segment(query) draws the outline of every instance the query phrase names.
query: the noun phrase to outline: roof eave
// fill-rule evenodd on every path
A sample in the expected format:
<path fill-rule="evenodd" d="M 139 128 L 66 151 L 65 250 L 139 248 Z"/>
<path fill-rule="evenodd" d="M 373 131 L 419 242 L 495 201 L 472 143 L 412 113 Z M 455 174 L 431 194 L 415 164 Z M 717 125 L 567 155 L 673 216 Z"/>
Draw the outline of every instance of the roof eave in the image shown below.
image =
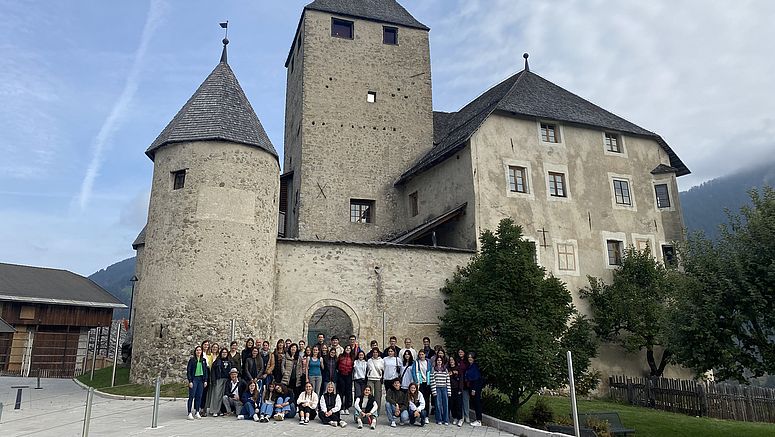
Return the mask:
<path fill-rule="evenodd" d="M 57 305 L 78 306 L 82 306 L 100 308 L 110 308 L 119 309 L 128 308 L 125 304 L 121 303 L 99 302 L 72 300 L 66 299 L 42 298 L 22 296 L 0 295 L 0 301 L 6 301 L 28 303 L 36 303 Z"/>
<path fill-rule="evenodd" d="M 354 15 L 350 14 L 337 12 L 324 9 L 311 7 L 308 6 L 303 9 L 306 10 L 311 10 L 324 13 L 328 13 L 333 14 L 339 16 L 346 17 L 368 21 L 378 23 L 382 23 L 387 24 L 420 30 L 427 31 L 431 30 L 429 27 L 415 19 L 420 25 L 411 25 L 404 23 L 400 23 L 388 20 L 382 20 Z"/>

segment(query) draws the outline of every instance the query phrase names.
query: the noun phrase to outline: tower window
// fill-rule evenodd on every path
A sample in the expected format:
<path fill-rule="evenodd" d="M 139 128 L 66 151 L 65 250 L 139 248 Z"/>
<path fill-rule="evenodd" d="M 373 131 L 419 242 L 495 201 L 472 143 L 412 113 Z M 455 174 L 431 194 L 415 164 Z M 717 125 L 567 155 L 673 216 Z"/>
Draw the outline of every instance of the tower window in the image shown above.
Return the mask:
<path fill-rule="evenodd" d="M 527 193 L 528 191 L 526 175 L 526 170 L 524 167 L 514 166 L 508 166 L 509 176 L 509 190 L 512 192 Z"/>
<path fill-rule="evenodd" d="M 628 181 L 615 179 L 613 182 L 614 191 L 616 204 L 621 205 L 631 206 L 632 204 L 630 192 L 629 185 Z"/>
<path fill-rule="evenodd" d="M 623 242 L 616 240 L 607 240 L 608 264 L 610 266 L 618 266 L 622 264 L 623 246 Z"/>
<path fill-rule="evenodd" d="M 612 133 L 605 132 L 604 136 L 605 146 L 608 152 L 618 153 L 622 153 L 621 143 L 619 135 Z"/>
<path fill-rule="evenodd" d="M 419 209 L 418 194 L 417 190 L 409 195 L 411 216 L 414 217 L 418 215 L 419 213 Z"/>
<path fill-rule="evenodd" d="M 655 190 L 657 205 L 658 208 L 670 208 L 671 205 L 670 202 L 669 192 L 667 184 L 658 184 L 654 186 Z"/>
<path fill-rule="evenodd" d="M 373 223 L 374 207 L 375 202 L 373 200 L 351 199 L 350 202 L 350 215 L 351 223 Z"/>
<path fill-rule="evenodd" d="M 677 264 L 676 259 L 675 249 L 673 245 L 662 245 L 662 252 L 664 264 L 668 266 L 674 266 Z"/>
<path fill-rule="evenodd" d="M 332 37 L 335 37 L 347 39 L 353 39 L 353 30 L 354 22 L 350 21 L 332 18 L 332 22 L 331 33 Z"/>
<path fill-rule="evenodd" d="M 376 101 L 377 92 L 369 91 L 367 94 L 367 102 L 370 103 L 375 103 Z"/>
<path fill-rule="evenodd" d="M 383 29 L 383 44 L 396 45 L 398 44 L 398 28 L 385 26 Z"/>
<path fill-rule="evenodd" d="M 184 188 L 185 182 L 186 170 L 180 170 L 172 172 L 173 186 L 173 190 L 176 190 Z"/>

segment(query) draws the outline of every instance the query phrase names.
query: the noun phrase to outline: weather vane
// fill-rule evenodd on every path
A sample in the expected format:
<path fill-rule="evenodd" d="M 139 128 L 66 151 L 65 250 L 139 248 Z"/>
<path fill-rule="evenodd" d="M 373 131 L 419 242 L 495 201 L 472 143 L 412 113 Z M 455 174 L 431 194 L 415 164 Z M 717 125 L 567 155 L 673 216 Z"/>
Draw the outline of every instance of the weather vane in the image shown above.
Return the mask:
<path fill-rule="evenodd" d="M 221 28 L 225 29 L 225 35 L 223 41 L 222 39 L 223 45 L 223 49 L 220 62 L 225 63 L 227 63 L 227 53 L 226 46 L 227 46 L 229 42 L 228 37 L 228 20 L 224 21 L 226 22 L 220 22 L 219 24 Z"/>

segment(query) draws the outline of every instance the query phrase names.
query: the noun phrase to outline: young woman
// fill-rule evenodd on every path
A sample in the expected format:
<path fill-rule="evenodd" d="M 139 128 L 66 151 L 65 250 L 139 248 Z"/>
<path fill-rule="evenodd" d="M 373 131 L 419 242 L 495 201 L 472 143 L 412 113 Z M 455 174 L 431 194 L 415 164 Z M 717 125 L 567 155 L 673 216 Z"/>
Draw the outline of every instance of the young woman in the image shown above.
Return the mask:
<path fill-rule="evenodd" d="M 303 392 L 307 382 L 309 381 L 308 376 L 308 372 L 309 360 L 312 354 L 311 347 L 307 346 L 302 349 L 301 343 L 299 347 L 302 352 L 299 359 L 300 363 L 301 374 L 299 377 L 300 381 L 299 386 L 299 393 Z"/>
<path fill-rule="evenodd" d="M 209 379 L 214 358 L 211 353 L 211 344 L 209 340 L 206 340 L 201 343 L 203 357 L 204 357 L 209 371 L 208 374 L 208 378 L 204 381 L 208 384 L 205 384 L 202 392 L 200 409 L 199 411 L 201 416 L 206 417 L 206 411 L 208 395 L 208 388 L 210 384 L 210 380 Z"/>
<path fill-rule="evenodd" d="M 400 380 L 401 378 L 401 389 L 406 392 L 408 391 L 408 386 L 412 383 L 414 379 L 412 369 L 414 362 L 413 356 L 408 349 L 403 351 L 403 362 L 402 366 Z"/>
<path fill-rule="evenodd" d="M 473 401 L 476 417 L 476 421 L 471 423 L 472 427 L 481 426 L 482 414 L 482 408 L 481 391 L 483 387 L 483 379 L 477 362 L 475 353 L 471 352 L 467 355 L 468 365 L 464 378 L 466 383 L 466 387 L 470 394 L 470 397 Z"/>
<path fill-rule="evenodd" d="M 256 383 L 251 381 L 248 385 L 248 389 L 242 394 L 241 400 L 243 404 L 240 415 L 236 416 L 238 420 L 248 420 L 252 418 L 256 422 L 260 420 L 257 412 L 259 395 Z"/>
<path fill-rule="evenodd" d="M 453 357 L 450 357 L 448 361 L 448 365 L 450 376 L 450 384 L 451 396 L 449 408 L 453 421 L 452 420 L 453 425 L 457 425 L 462 426 L 462 394 L 460 380 L 461 379 L 456 361 Z"/>
<path fill-rule="evenodd" d="M 433 366 L 429 358 L 428 359 L 424 350 L 418 351 L 417 360 L 411 365 L 412 382 L 418 385 L 418 390 L 422 393 L 426 401 L 425 406 L 425 424 L 429 423 L 429 413 L 431 401 L 431 372 Z"/>
<path fill-rule="evenodd" d="M 245 383 L 256 382 L 260 391 L 259 381 L 261 377 L 263 369 L 263 361 L 258 357 L 259 351 L 257 347 L 253 347 L 251 354 L 244 362 L 243 369 L 243 379 Z"/>
<path fill-rule="evenodd" d="M 248 338 L 245 343 L 245 348 L 242 350 L 241 355 L 241 361 L 244 365 L 245 360 L 249 357 L 250 357 L 251 353 L 252 350 L 255 345 L 255 342 L 253 338 Z"/>
<path fill-rule="evenodd" d="M 210 395 L 207 404 L 209 413 L 216 417 L 220 415 L 221 407 L 223 403 L 223 397 L 227 381 L 229 380 L 229 373 L 231 369 L 231 362 L 229 358 L 229 350 L 223 347 L 213 364 L 211 376 L 210 390 L 209 391 Z"/>
<path fill-rule="evenodd" d="M 465 374 L 468 367 L 468 361 L 465 353 L 461 348 L 457 352 L 457 366 L 460 380 L 459 381 L 459 388 L 461 392 L 461 419 L 458 423 L 459 428 L 465 423 L 470 423 L 470 407 L 469 403 L 470 399 L 470 392 L 466 388 Z"/>
<path fill-rule="evenodd" d="M 337 369 L 338 373 L 337 384 L 337 391 L 342 399 L 342 414 L 349 415 L 349 409 L 352 405 L 353 370 L 354 363 L 352 347 L 349 344 L 344 347 L 344 351 L 339 356 L 337 360 Z"/>
<path fill-rule="evenodd" d="M 320 345 L 320 356 L 324 358 L 325 358 L 328 356 L 329 346 L 325 344 L 324 343 L 321 347 Z"/>
<path fill-rule="evenodd" d="M 272 375 L 275 365 L 274 356 L 270 350 L 270 345 L 268 341 L 263 341 L 261 347 L 259 354 L 263 365 L 262 382 L 263 388 L 259 391 L 261 391 L 268 386 L 268 384 L 272 382 Z"/>
<path fill-rule="evenodd" d="M 366 355 L 363 350 L 359 350 L 356 355 L 356 358 L 353 364 L 353 374 L 354 396 L 356 398 L 361 398 L 363 395 L 363 391 L 367 384 L 367 374 L 368 364 L 366 360 Z"/>
<path fill-rule="evenodd" d="M 283 421 L 286 417 L 290 418 L 293 417 L 292 411 L 293 391 L 284 384 L 283 383 L 275 385 L 275 390 L 277 394 L 274 404 L 273 417 L 276 421 Z"/>
<path fill-rule="evenodd" d="M 409 386 L 407 396 L 408 396 L 409 414 L 409 423 L 413 425 L 424 426 L 426 417 L 426 402 L 425 398 L 418 388 L 417 384 L 411 383 Z"/>
<path fill-rule="evenodd" d="M 407 394 L 401 390 L 399 378 L 392 381 L 393 386 L 386 391 L 385 403 L 386 415 L 391 427 L 396 427 L 396 419 L 402 425 L 409 423 L 408 400 Z"/>
<path fill-rule="evenodd" d="M 209 374 L 209 369 L 205 358 L 204 358 L 201 346 L 196 346 L 193 355 L 189 360 L 187 364 L 187 378 L 189 385 L 189 394 L 187 403 L 188 415 L 189 420 L 202 418 L 199 411 L 202 405 L 203 390 L 207 385 Z M 192 404 L 196 414 L 192 416 Z"/>
<path fill-rule="evenodd" d="M 445 351 L 442 347 L 438 346 L 438 348 L 436 351 L 436 356 L 441 356 L 443 360 L 445 365 L 448 364 L 448 359 L 450 358 L 446 356 L 446 352 Z M 430 361 L 435 362 L 435 356 L 434 359 L 433 359 Z"/>
<path fill-rule="evenodd" d="M 293 393 L 295 400 L 297 392 L 299 395 L 301 390 L 299 387 L 301 382 L 301 375 L 298 354 L 297 356 L 298 347 L 295 343 L 290 345 L 283 359 L 282 374 L 281 383 L 286 385 Z"/>
<path fill-rule="evenodd" d="M 379 349 L 375 347 L 371 352 L 371 357 L 367 363 L 367 386 L 371 388 L 371 393 L 373 394 L 378 405 L 382 405 L 382 384 L 385 368 L 384 360 L 381 356 Z"/>
<path fill-rule="evenodd" d="M 328 382 L 325 393 L 321 396 L 319 401 L 320 407 L 320 417 L 323 424 L 328 424 L 335 427 L 337 426 L 344 427 L 346 426 L 346 422 L 342 421 L 340 415 L 341 405 L 341 398 L 336 392 L 336 385 L 332 382 Z"/>
<path fill-rule="evenodd" d="M 435 420 L 437 424 L 449 425 L 449 398 L 451 391 L 451 384 L 449 371 L 445 362 L 444 357 L 437 353 L 434 359 L 434 364 L 431 375 L 431 386 L 435 399 Z"/>
<path fill-rule="evenodd" d="M 230 363 L 230 368 L 242 369 L 242 357 L 241 353 L 238 348 L 238 341 L 232 341 L 230 345 L 229 357 Z"/>
<path fill-rule="evenodd" d="M 336 353 L 336 349 L 330 348 L 327 355 L 325 356 L 323 372 L 323 377 L 322 381 L 325 393 L 328 383 L 332 383 L 336 384 L 338 379 L 338 375 L 337 364 L 338 358 Z"/>
<path fill-rule="evenodd" d="M 320 391 L 322 386 L 323 372 L 323 359 L 321 358 L 319 349 L 316 344 L 311 350 L 311 355 L 307 361 L 307 371 L 306 378 L 308 382 L 312 384 L 313 390 L 316 394 L 321 393 Z"/>
<path fill-rule="evenodd" d="M 372 428 L 370 429 L 375 429 L 379 410 L 379 406 L 371 392 L 371 388 L 367 386 L 363 390 L 361 396 L 357 396 L 354 403 L 354 417 L 359 429 L 363 427 L 364 422 Z"/>
<path fill-rule="evenodd" d="M 260 407 L 260 414 L 259 421 L 263 423 L 267 423 L 274 412 L 274 408 L 275 402 L 278 396 L 276 391 L 274 382 L 270 382 L 264 391 Z"/>
<path fill-rule="evenodd" d="M 283 373 L 283 363 L 286 353 L 285 343 L 283 339 L 277 341 L 275 350 L 273 353 L 274 363 L 274 367 L 272 375 L 274 381 L 279 383 L 282 379 Z"/>
<path fill-rule="evenodd" d="M 316 416 L 316 413 L 319 401 L 319 396 L 314 390 L 313 386 L 309 381 L 305 385 L 305 390 L 298 396 L 296 403 L 299 413 L 299 424 L 307 424 L 310 420 L 314 420 Z"/>
<path fill-rule="evenodd" d="M 387 356 L 383 358 L 384 364 L 384 372 L 383 376 L 384 380 L 385 392 L 393 388 L 393 381 L 399 381 L 399 386 L 400 388 L 401 376 L 403 365 L 401 358 L 395 355 L 395 348 L 391 348 L 387 350 Z"/>

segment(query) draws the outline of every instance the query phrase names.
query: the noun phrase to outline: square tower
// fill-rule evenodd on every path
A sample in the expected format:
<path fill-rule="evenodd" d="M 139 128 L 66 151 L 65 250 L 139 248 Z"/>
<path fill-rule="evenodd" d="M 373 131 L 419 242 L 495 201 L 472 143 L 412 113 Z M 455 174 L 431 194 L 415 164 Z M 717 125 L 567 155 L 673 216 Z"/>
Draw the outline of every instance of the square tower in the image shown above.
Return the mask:
<path fill-rule="evenodd" d="M 433 145 L 432 93 L 428 28 L 413 17 L 394 0 L 317 0 L 305 7 L 286 62 L 287 74 L 284 169 L 281 193 L 281 235 L 306 239 L 364 241 L 383 240 L 405 229 L 404 219 L 409 201 L 394 186 L 394 182 Z"/>

